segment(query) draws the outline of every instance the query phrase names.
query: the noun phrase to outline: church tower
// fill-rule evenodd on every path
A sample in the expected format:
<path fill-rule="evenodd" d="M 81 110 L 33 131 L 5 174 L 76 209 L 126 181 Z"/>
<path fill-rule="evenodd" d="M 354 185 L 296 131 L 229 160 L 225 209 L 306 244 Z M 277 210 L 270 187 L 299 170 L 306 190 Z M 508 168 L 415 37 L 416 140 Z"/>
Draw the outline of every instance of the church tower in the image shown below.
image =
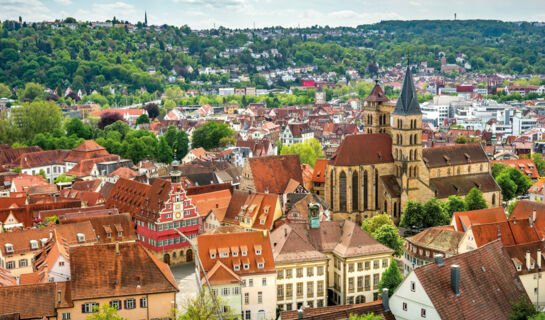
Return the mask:
<path fill-rule="evenodd" d="M 387 98 L 379 84 L 377 79 L 376 83 L 370 94 L 363 100 L 363 120 L 365 128 L 365 133 L 390 133 L 390 114 L 393 110 L 393 105 L 389 104 L 389 99 Z"/>
<path fill-rule="evenodd" d="M 397 101 L 394 112 L 392 114 L 392 155 L 394 159 L 395 173 L 398 183 L 402 190 L 401 201 L 404 205 L 409 197 L 409 192 L 417 186 L 417 182 L 419 175 L 423 172 L 422 163 L 422 114 L 420 108 L 416 91 L 414 86 L 412 74 L 408 65 L 400 96 Z"/>

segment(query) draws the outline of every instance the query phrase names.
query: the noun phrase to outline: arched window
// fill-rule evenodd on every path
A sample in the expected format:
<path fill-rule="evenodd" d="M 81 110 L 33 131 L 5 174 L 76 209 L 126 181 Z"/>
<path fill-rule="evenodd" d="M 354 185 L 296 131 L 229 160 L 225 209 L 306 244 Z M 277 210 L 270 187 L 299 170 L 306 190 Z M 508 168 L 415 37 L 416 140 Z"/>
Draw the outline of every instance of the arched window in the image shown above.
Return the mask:
<path fill-rule="evenodd" d="M 492 197 L 491 201 L 493 206 L 495 205 L 496 201 L 496 194 L 493 194 Z"/>
<path fill-rule="evenodd" d="M 346 175 L 344 171 L 341 171 L 341 172 L 339 176 L 339 205 L 340 209 L 338 209 L 342 212 L 346 212 L 347 210 L 347 179 Z"/>
<path fill-rule="evenodd" d="M 335 174 L 333 170 L 331 171 L 330 172 L 330 200 L 331 208 L 334 212 L 335 205 L 334 207 L 335 202 L 334 197 L 334 174 Z"/>
<path fill-rule="evenodd" d="M 403 137 L 404 136 L 400 135 L 400 143 L 402 146 L 403 142 Z"/>
<path fill-rule="evenodd" d="M 359 179 L 358 172 L 354 170 L 352 177 L 352 211 L 358 211 L 359 209 Z"/>
<path fill-rule="evenodd" d="M 393 207 L 393 215 L 395 219 L 397 216 L 397 204 L 398 203 L 394 202 Z"/>
<path fill-rule="evenodd" d="M 368 175 L 367 171 L 364 171 L 363 186 L 363 191 L 364 209 L 365 211 L 368 207 Z"/>
<path fill-rule="evenodd" d="M 414 173 L 415 177 L 418 177 L 418 168 L 416 165 L 414 168 Z"/>
<path fill-rule="evenodd" d="M 387 206 L 387 202 L 385 199 L 384 204 L 384 212 L 388 213 L 387 212 L 388 210 Z"/>
<path fill-rule="evenodd" d="M 378 185 L 379 187 L 378 180 L 378 170 L 375 169 L 375 175 L 374 179 L 375 189 L 375 209 L 378 208 Z"/>
<path fill-rule="evenodd" d="M 413 143 L 413 137 L 414 136 L 410 135 L 410 145 L 414 144 Z"/>

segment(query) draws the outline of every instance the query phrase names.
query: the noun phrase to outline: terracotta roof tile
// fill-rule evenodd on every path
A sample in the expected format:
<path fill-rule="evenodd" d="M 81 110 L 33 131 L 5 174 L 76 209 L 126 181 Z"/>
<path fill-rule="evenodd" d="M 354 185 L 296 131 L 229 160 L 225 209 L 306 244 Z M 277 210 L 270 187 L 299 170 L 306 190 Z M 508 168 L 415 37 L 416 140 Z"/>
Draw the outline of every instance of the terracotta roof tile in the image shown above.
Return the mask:
<path fill-rule="evenodd" d="M 288 183 L 291 179 L 303 184 L 301 167 L 300 167 L 299 155 L 283 155 L 279 156 L 272 156 L 253 158 L 247 159 L 251 169 L 256 190 L 259 192 L 267 192 L 279 194 L 283 193 Z"/>
<path fill-rule="evenodd" d="M 508 167 L 515 168 L 522 172 L 525 175 L 533 179 L 538 179 L 539 175 L 538 171 L 534 163 L 531 159 L 518 159 L 514 160 L 495 160 L 490 162 L 492 166 L 495 163 L 500 163 L 505 165 Z"/>
<path fill-rule="evenodd" d="M 501 207 L 496 207 L 494 208 L 490 208 L 478 210 L 459 212 L 455 212 L 452 217 L 451 224 L 454 225 L 456 230 L 464 232 L 472 225 L 492 223 L 504 222 L 508 221 L 504 209 Z"/>
<path fill-rule="evenodd" d="M 464 232 L 460 232 L 446 229 L 442 227 L 433 227 L 425 230 L 417 234 L 406 239 L 406 241 L 411 243 L 417 246 L 432 249 L 440 252 L 447 253 L 450 255 L 454 255 L 458 253 L 458 246 L 464 235 Z"/>
<path fill-rule="evenodd" d="M 446 198 L 451 195 L 465 196 L 472 188 L 477 187 L 482 193 L 498 191 L 501 190 L 492 176 L 488 173 L 481 173 L 483 174 L 466 175 L 436 178 L 430 179 L 430 188 L 434 191 L 437 198 Z"/>
<path fill-rule="evenodd" d="M 98 216 L 70 217 L 61 220 L 61 224 L 77 223 L 83 221 L 90 221 L 97 236 L 98 242 L 105 243 L 120 241 L 133 241 L 137 239 L 134 224 L 129 213 L 120 213 L 122 214 L 102 215 Z M 105 227 L 112 229 L 110 237 L 108 237 Z M 117 233 L 121 231 L 122 232 L 121 236 Z"/>
<path fill-rule="evenodd" d="M 57 286 L 56 283 L 45 283 L 43 284 L 19 285 L 18 286 L 0 287 L 0 313 L 4 314 L 19 313 L 21 319 L 41 319 L 42 317 L 51 318 L 56 317 L 56 298 L 57 294 L 56 290 Z"/>
<path fill-rule="evenodd" d="M 366 164 L 373 164 L 393 162 L 392 151 L 392 140 L 389 134 L 381 133 L 375 134 L 367 134 L 347 135 L 333 156 L 331 160 L 330 164 L 336 166 L 348 166 Z M 365 150 L 365 152 L 354 152 L 358 150 L 360 151 Z"/>
<path fill-rule="evenodd" d="M 391 312 L 385 312 L 383 307 L 382 300 L 378 300 L 372 302 L 350 305 L 343 305 L 314 308 L 310 308 L 304 307 L 303 312 L 304 316 L 303 319 L 310 320 L 342 320 L 349 319 L 351 315 L 361 316 L 365 316 L 369 314 L 373 314 L 376 316 L 381 316 L 381 319 L 390 320 L 395 320 L 395 318 Z M 292 310 L 290 311 L 285 311 L 281 312 L 281 318 L 284 320 L 294 320 L 299 319 L 298 314 L 298 310 Z"/>
<path fill-rule="evenodd" d="M 325 171 L 329 160 L 325 159 L 317 159 L 315 165 L 312 178 L 312 182 L 323 183 L 325 183 Z"/>
<path fill-rule="evenodd" d="M 469 144 L 458 144 L 451 146 L 428 148 L 423 149 L 422 154 L 422 158 L 425 164 L 430 168 L 459 165 L 473 163 L 488 162 L 488 158 L 480 143 L 471 143 Z"/>
<path fill-rule="evenodd" d="M 164 263 L 159 261 L 138 242 L 127 242 L 124 243 L 74 247 L 70 249 L 70 260 L 72 295 L 72 299 L 87 299 L 127 295 L 146 294 L 166 292 L 177 292 L 178 288 L 170 270 Z M 118 245 L 120 254 L 116 254 L 116 245 Z"/>
<path fill-rule="evenodd" d="M 510 302 L 514 302 L 526 294 L 510 259 L 499 240 L 472 251 L 444 259 L 444 265 L 440 267 L 434 263 L 418 267 L 414 271 L 420 282 L 438 313 L 441 319 L 508 319 L 511 308 Z M 460 295 L 456 296 L 451 287 L 451 273 L 450 266 L 460 265 Z"/>

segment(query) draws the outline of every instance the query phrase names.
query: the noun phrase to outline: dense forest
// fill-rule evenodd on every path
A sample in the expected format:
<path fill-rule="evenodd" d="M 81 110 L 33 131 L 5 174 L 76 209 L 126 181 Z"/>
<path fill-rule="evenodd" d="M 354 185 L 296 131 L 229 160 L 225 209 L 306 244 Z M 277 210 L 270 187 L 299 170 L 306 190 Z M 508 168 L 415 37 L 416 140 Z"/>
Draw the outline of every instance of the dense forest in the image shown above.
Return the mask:
<path fill-rule="evenodd" d="M 290 29 L 278 27 L 254 30 L 234 30 L 222 28 L 200 31 L 192 30 L 188 27 L 158 26 L 147 27 L 139 22 L 134 29 L 127 26 L 93 28 L 90 23 L 39 24 L 20 21 L 3 21 L 0 27 L 0 82 L 12 89 L 22 90 L 27 82 L 36 82 L 48 88 L 104 91 L 106 87 L 115 87 L 130 94 L 144 88 L 149 92 L 164 91 L 168 85 L 167 77 L 173 75 L 185 77 L 181 89 L 188 89 L 190 80 L 199 80 L 206 85 L 219 86 L 229 84 L 229 78 L 241 73 L 249 74 L 249 81 L 231 84 L 235 86 L 252 85 L 262 89 L 268 86 L 258 70 L 271 70 L 304 65 L 316 65 L 316 72 L 336 72 L 343 75 L 348 68 L 353 68 L 364 76 L 383 70 L 372 66 L 386 67 L 406 62 L 408 51 L 412 62 L 426 61 L 430 67 L 440 68 L 439 58 L 443 53 L 448 63 L 455 63 L 457 54 L 465 54 L 473 72 L 490 73 L 499 72 L 517 74 L 545 74 L 545 28 L 535 23 L 517 23 L 485 20 L 437 21 L 384 21 L 377 24 L 338 28 L 320 27 Z M 228 74 L 199 75 L 198 69 L 203 67 L 239 69 Z M 278 54 L 255 55 L 277 49 Z M 240 49 L 230 54 L 219 54 L 230 49 Z M 154 75 L 147 71 L 150 66 L 156 69 Z"/>

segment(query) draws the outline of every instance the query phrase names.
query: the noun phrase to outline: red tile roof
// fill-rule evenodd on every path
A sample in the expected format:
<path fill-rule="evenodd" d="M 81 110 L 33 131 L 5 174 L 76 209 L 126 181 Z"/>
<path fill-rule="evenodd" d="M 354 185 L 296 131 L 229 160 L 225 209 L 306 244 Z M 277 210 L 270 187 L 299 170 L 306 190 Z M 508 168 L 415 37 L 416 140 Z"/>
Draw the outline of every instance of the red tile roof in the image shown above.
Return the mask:
<path fill-rule="evenodd" d="M 308 320 L 344 320 L 349 319 L 352 315 L 359 316 L 365 316 L 369 314 L 372 314 L 376 316 L 381 316 L 381 319 L 390 320 L 395 320 L 395 318 L 390 311 L 386 312 L 382 303 L 382 300 L 379 300 L 366 303 L 350 305 L 342 305 L 314 308 L 305 307 L 303 310 L 303 319 Z M 299 319 L 298 314 L 298 310 L 292 310 L 290 311 L 285 311 L 281 312 L 281 319 L 286 320 L 294 320 Z"/>
<path fill-rule="evenodd" d="M 312 178 L 312 182 L 321 183 L 325 183 L 325 176 L 327 164 L 328 164 L 329 160 L 325 159 L 317 159 L 316 162 Z"/>
<path fill-rule="evenodd" d="M 219 221 L 223 221 L 223 217 L 224 217 L 230 202 L 231 198 L 231 192 L 227 189 L 211 192 L 207 193 L 203 193 L 189 196 L 192 202 L 196 207 L 198 212 L 201 216 L 207 216 L 211 211 L 215 214 Z"/>
<path fill-rule="evenodd" d="M 77 300 L 119 296 L 174 292 L 178 291 L 177 285 L 168 266 L 156 258 L 138 242 L 121 243 L 74 247 L 70 249 L 70 260 L 72 295 L 72 299 Z M 117 245 L 120 254 L 115 254 Z"/>
<path fill-rule="evenodd" d="M 389 100 L 384 93 L 380 85 L 376 84 L 373 88 L 371 92 L 364 100 L 364 101 L 373 102 L 384 102 L 389 101 Z"/>
<path fill-rule="evenodd" d="M 269 156 L 266 157 L 252 158 L 247 160 L 251 168 L 255 186 L 257 192 L 267 192 L 271 193 L 282 194 L 291 178 L 303 185 L 302 173 L 300 165 L 299 155 L 293 155 Z"/>
<path fill-rule="evenodd" d="M 469 144 L 459 144 L 451 146 L 428 148 L 423 149 L 422 154 L 422 158 L 427 166 L 430 168 L 459 165 L 473 163 L 488 162 L 488 158 L 480 143 L 471 143 Z"/>
<path fill-rule="evenodd" d="M 109 177 L 113 177 L 116 176 L 121 177 L 126 179 L 130 179 L 135 178 L 138 174 L 137 172 L 129 168 L 125 167 L 121 167 L 109 174 Z"/>
<path fill-rule="evenodd" d="M 64 160 L 70 151 L 71 150 L 67 150 L 58 149 L 56 150 L 51 150 L 34 152 L 24 153 L 19 156 L 16 160 L 11 163 L 11 167 L 19 167 L 23 169 L 33 168 L 55 164 L 64 165 Z"/>
<path fill-rule="evenodd" d="M 482 224 L 505 222 L 507 221 L 507 217 L 503 208 L 501 207 L 496 207 L 494 208 L 490 208 L 478 210 L 459 212 L 455 212 L 453 215 L 451 224 L 454 225 L 456 230 L 464 232 L 473 225 Z"/>
<path fill-rule="evenodd" d="M 53 318 L 57 316 L 56 310 L 57 284 L 55 283 L 44 283 L 42 284 L 20 285 L 16 286 L 0 287 L 0 313 L 5 314 L 18 313 L 21 320 L 22 319 L 32 319 Z"/>
<path fill-rule="evenodd" d="M 94 216 L 72 217 L 69 216 L 65 219 L 60 219 L 61 224 L 65 224 L 76 223 L 84 221 L 90 221 L 96 234 L 98 242 L 103 243 L 108 243 L 118 241 L 133 241 L 137 239 L 135 226 L 129 214 L 127 213 L 123 213 L 119 214 Z M 110 237 L 108 237 L 108 233 L 110 233 Z M 110 230 L 110 232 L 106 231 Z"/>
<path fill-rule="evenodd" d="M 346 136 L 342 143 L 332 157 L 330 164 L 336 166 L 349 166 L 365 164 L 373 164 L 393 162 L 392 152 L 392 140 L 389 134 L 383 133 L 379 133 L 375 134 L 366 134 L 350 135 Z M 365 153 L 361 151 L 365 149 Z"/>
<path fill-rule="evenodd" d="M 89 159 L 102 157 L 110 155 L 107 150 L 103 147 L 99 145 L 93 140 L 86 140 L 81 144 L 70 152 L 63 161 L 77 163 L 85 159 Z"/>
<path fill-rule="evenodd" d="M 495 163 L 501 163 L 507 166 L 507 167 L 516 168 L 520 171 L 525 175 L 533 179 L 538 179 L 539 175 L 538 171 L 534 163 L 531 159 L 518 159 L 514 160 L 495 160 L 490 162 L 492 166 Z"/>

